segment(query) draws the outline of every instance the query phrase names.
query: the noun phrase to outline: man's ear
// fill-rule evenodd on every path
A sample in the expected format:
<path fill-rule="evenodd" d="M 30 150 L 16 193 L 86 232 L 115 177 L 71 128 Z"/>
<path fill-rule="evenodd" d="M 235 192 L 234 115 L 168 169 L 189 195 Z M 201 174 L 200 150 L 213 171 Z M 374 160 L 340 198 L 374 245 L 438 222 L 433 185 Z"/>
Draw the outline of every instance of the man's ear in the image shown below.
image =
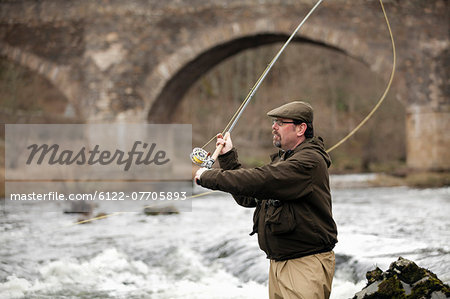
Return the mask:
<path fill-rule="evenodd" d="M 297 136 L 299 136 L 299 137 L 305 134 L 305 132 L 307 128 L 307 124 L 305 123 L 301 123 L 300 125 L 296 126 L 297 130 Z"/>

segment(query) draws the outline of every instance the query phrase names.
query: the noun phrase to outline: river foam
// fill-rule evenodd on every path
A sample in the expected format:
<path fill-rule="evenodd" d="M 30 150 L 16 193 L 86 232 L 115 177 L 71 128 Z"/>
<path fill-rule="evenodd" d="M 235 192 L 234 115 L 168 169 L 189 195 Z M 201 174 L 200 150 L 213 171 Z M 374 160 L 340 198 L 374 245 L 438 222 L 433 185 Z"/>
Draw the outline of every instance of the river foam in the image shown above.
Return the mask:
<path fill-rule="evenodd" d="M 83 225 L 68 225 L 76 221 L 73 215 L 45 211 L 40 205 L 17 206 L 7 212 L 1 223 L 0 246 L 0 298 L 80 298 L 242 298 L 267 298 L 268 262 L 263 252 L 258 248 L 256 236 L 250 237 L 252 210 L 239 207 L 229 195 L 221 192 L 193 200 L 192 212 L 184 212 L 177 215 L 147 216 L 143 212 L 121 214 Z M 365 272 L 378 266 L 384 270 L 400 256 L 414 260 L 419 265 L 430 269 L 446 282 L 450 281 L 450 245 L 448 210 L 450 202 L 450 188 L 420 190 L 405 188 L 358 188 L 333 190 L 333 209 L 339 232 L 339 242 L 336 247 L 336 271 L 331 299 L 350 298 L 365 285 Z"/>

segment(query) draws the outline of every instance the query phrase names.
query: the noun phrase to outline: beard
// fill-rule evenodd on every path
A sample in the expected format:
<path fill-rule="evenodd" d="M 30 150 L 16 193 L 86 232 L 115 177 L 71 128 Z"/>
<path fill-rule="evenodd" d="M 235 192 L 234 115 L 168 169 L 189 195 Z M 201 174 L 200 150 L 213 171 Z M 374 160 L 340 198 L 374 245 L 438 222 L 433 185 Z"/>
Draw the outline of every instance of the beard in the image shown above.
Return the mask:
<path fill-rule="evenodd" d="M 273 145 L 278 148 L 281 148 L 281 139 L 280 135 L 275 132 L 271 132 L 273 133 Z"/>

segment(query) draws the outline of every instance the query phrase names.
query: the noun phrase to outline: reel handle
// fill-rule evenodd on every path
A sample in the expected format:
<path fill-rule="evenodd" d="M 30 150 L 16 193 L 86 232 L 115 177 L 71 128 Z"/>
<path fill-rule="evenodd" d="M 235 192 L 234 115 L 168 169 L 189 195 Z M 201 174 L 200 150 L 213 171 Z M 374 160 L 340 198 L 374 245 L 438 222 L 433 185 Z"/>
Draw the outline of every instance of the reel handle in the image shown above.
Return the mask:
<path fill-rule="evenodd" d="M 214 163 L 222 150 L 225 144 L 219 144 L 216 148 L 216 149 L 213 153 L 210 159 L 212 162 L 206 167 L 211 168 Z M 226 143 L 227 139 L 228 141 L 228 135 L 229 137 L 230 129 L 223 137 Z"/>
<path fill-rule="evenodd" d="M 224 146 L 224 144 L 221 144 L 217 146 L 216 149 L 212 155 L 211 158 L 213 160 L 213 164 L 215 160 L 216 160 Z"/>
<path fill-rule="evenodd" d="M 210 158 L 208 159 L 203 167 L 210 169 L 212 168 L 212 166 L 216 160 L 224 146 L 225 145 L 220 144 L 220 145 L 216 147 L 216 149 Z"/>

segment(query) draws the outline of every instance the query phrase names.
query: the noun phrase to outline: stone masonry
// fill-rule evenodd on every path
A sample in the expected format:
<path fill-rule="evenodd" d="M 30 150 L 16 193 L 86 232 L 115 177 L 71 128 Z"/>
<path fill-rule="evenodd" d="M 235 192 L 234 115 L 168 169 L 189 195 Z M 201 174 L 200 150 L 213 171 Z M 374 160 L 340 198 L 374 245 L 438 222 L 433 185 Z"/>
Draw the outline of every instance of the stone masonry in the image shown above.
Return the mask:
<path fill-rule="evenodd" d="M 201 75 L 224 59 L 248 48 L 285 40 L 316 1 L 306 0 L 165 0 L 96 0 L 61 1 L 55 0 L 7 0 L 0 2 L 0 55 L 28 68 L 45 77 L 57 87 L 86 122 L 149 122 L 166 123 L 171 121 L 172 112 L 187 90 Z M 448 1 L 443 0 L 411 1 L 383 0 L 392 28 L 397 48 L 397 68 L 394 82 L 397 98 L 407 106 L 407 151 L 408 165 L 417 169 L 450 170 L 450 131 Z M 354 1 L 350 0 L 329 0 L 324 2 L 305 24 L 296 41 L 312 43 L 340 51 L 364 63 L 388 80 L 392 65 L 392 51 L 389 36 L 379 2 L 375 0 Z"/>

